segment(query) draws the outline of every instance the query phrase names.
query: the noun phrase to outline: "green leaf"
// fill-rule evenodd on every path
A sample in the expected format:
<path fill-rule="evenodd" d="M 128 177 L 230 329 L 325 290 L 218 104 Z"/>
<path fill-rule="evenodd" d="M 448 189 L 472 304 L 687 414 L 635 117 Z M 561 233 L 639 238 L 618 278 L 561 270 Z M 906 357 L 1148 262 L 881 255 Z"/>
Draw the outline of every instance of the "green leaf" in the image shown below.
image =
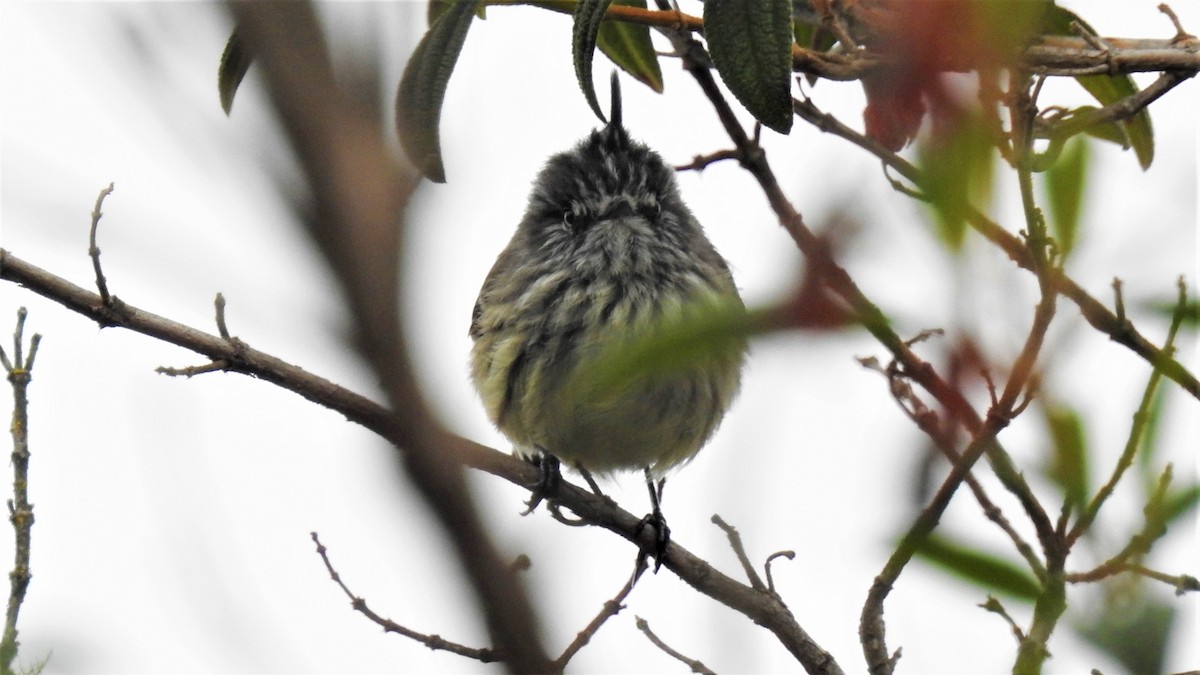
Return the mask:
<path fill-rule="evenodd" d="M 957 252 L 961 249 L 967 229 L 966 219 L 972 205 L 985 210 L 991 195 L 996 154 L 993 150 L 993 142 L 981 120 L 975 116 L 964 116 L 959 122 L 957 128 L 947 128 L 931 138 L 923 141 L 918 148 L 917 160 L 924 177 L 920 186 L 934 212 L 938 237 L 952 251 Z"/>
<path fill-rule="evenodd" d="M 663 87 L 662 75 L 656 52 L 651 41 L 649 26 L 620 21 L 605 20 L 601 23 L 597 37 L 596 46 L 619 67 L 658 93 L 662 93 Z M 647 9 L 646 0 L 613 0 L 612 4 Z"/>
<path fill-rule="evenodd" d="M 1058 246 L 1059 253 L 1064 257 L 1069 254 L 1075 245 L 1079 227 L 1083 193 L 1086 186 L 1086 171 L 1088 167 L 1088 144 L 1084 138 L 1075 137 L 1068 141 L 1062 153 L 1044 174 L 1051 229 Z"/>
<path fill-rule="evenodd" d="M 1011 562 L 952 541 L 944 537 L 934 535 L 929 537 L 916 552 L 917 556 L 963 579 L 988 590 L 1005 594 L 1017 599 L 1032 602 L 1040 596 L 1042 589 L 1037 579 L 1024 569 Z"/>
<path fill-rule="evenodd" d="M 1193 509 L 1200 500 L 1200 484 L 1194 484 L 1188 487 L 1173 492 L 1166 497 L 1163 510 L 1165 523 L 1170 524 Z"/>
<path fill-rule="evenodd" d="M 1168 643 L 1176 616 L 1175 608 L 1169 603 L 1158 599 L 1140 587 L 1121 593 L 1118 599 L 1110 600 L 1110 605 L 1086 614 L 1089 623 L 1077 625 L 1077 632 L 1103 652 L 1111 656 L 1132 673 L 1155 673 L 1168 672 L 1164 669 Z"/>
<path fill-rule="evenodd" d="M 1189 300 L 1185 306 L 1181 326 L 1195 329 L 1200 326 L 1200 300 Z M 1147 309 L 1165 318 L 1170 319 L 1175 313 L 1177 303 L 1173 302 L 1157 301 L 1146 304 Z"/>
<path fill-rule="evenodd" d="M 458 0 L 439 14 L 435 23 L 423 37 L 408 61 L 399 86 L 396 104 L 397 126 L 401 144 L 409 158 L 423 175 L 435 182 L 445 183 L 445 174 L 441 156 L 439 130 L 440 115 L 447 85 L 475 14 L 479 0 Z"/>
<path fill-rule="evenodd" d="M 1133 148 L 1142 169 L 1148 169 L 1153 160 L 1154 150 L 1153 131 L 1148 108 L 1144 108 L 1134 116 L 1118 122 L 1123 131 L 1121 145 Z M 1076 77 L 1076 81 L 1102 105 L 1109 105 L 1140 91 L 1130 75 L 1089 75 Z M 1075 22 L 1083 29 L 1093 34 L 1097 33 L 1089 24 L 1073 12 L 1053 4 L 1047 10 L 1043 23 L 1044 32 L 1054 35 L 1074 35 L 1071 23 Z M 1108 140 L 1114 140 L 1110 132 L 1104 132 L 1105 136 L 1097 136 Z"/>
<path fill-rule="evenodd" d="M 1078 511 L 1086 507 L 1089 493 L 1089 469 L 1085 435 L 1082 420 L 1074 410 L 1049 404 L 1044 413 L 1052 443 L 1052 454 L 1045 472 L 1047 476 L 1061 487 L 1069 503 Z"/>
<path fill-rule="evenodd" d="M 220 61 L 218 72 L 218 87 L 221 106 L 227 116 L 231 113 L 231 109 L 236 92 L 248 70 L 253 60 L 251 55 L 239 36 L 238 32 L 235 27 L 228 40 Z"/>
<path fill-rule="evenodd" d="M 793 39 L 791 12 L 791 0 L 707 0 L 704 5 L 705 34 L 714 66 L 732 93 L 753 116 L 764 125 L 780 133 L 789 134 L 793 120 L 791 93 L 791 46 Z"/>
<path fill-rule="evenodd" d="M 1154 143 L 1152 126 L 1148 108 L 1144 108 L 1132 117 L 1117 122 L 1125 132 L 1126 136 L 1136 155 L 1140 165 L 1144 170 L 1149 168 L 1153 160 L 1154 152 Z M 1138 88 L 1131 77 L 1127 75 L 1116 76 L 1097 75 L 1093 76 L 1082 76 L 1075 78 L 1101 105 L 1109 105 L 1138 92 Z"/>
<path fill-rule="evenodd" d="M 608 122 L 601 110 L 594 87 L 592 72 L 594 52 L 605 13 L 612 0 L 580 0 L 575 13 L 572 36 L 572 53 L 578 83 L 589 105 L 601 121 Z"/>
<path fill-rule="evenodd" d="M 761 317 L 751 318 L 740 301 L 735 297 L 728 299 L 714 298 L 704 305 L 690 308 L 686 315 L 667 317 L 634 333 L 626 331 L 623 340 L 614 340 L 602 355 L 587 367 L 581 368 L 575 381 L 576 391 L 587 400 L 604 400 L 631 379 L 649 374 L 674 372 L 714 360 L 722 361 L 740 353 L 748 335 L 763 328 Z"/>

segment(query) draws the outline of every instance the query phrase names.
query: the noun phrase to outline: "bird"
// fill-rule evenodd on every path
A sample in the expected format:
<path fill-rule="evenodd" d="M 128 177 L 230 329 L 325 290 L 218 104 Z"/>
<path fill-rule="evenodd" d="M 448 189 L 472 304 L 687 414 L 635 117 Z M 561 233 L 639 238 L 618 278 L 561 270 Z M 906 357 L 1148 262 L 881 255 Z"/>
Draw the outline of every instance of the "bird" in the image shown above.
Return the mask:
<path fill-rule="evenodd" d="M 513 444 L 515 454 L 539 465 L 543 472 L 525 513 L 551 494 L 560 478 L 559 462 L 575 467 L 597 491 L 592 473 L 607 477 L 619 471 L 643 471 L 653 508 L 640 527 L 655 527 L 657 569 L 662 564 L 670 534 L 660 504 L 667 473 L 691 460 L 710 439 L 737 395 L 748 345 L 738 326 L 746 311 L 726 261 L 716 250 L 680 194 L 674 170 L 658 153 L 631 137 L 623 123 L 619 80 L 614 70 L 609 120 L 569 149 L 550 157 L 535 179 L 524 216 L 485 279 L 472 312 L 470 375 L 491 421 Z"/>

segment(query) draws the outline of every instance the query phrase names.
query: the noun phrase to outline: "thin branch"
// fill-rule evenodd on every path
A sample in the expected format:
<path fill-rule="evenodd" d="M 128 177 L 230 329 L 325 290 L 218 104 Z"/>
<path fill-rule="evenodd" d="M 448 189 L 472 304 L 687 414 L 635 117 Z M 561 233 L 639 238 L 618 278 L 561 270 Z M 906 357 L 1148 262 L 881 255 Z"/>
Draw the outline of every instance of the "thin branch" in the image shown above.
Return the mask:
<path fill-rule="evenodd" d="M 1200 581 L 1195 577 L 1186 574 L 1172 575 L 1145 567 L 1138 564 L 1122 562 L 1105 564 L 1087 572 L 1071 573 L 1066 574 L 1066 582 L 1071 583 L 1085 583 L 1098 581 L 1120 573 L 1131 573 L 1167 584 L 1173 587 L 1177 596 L 1181 596 L 1189 592 L 1200 592 Z"/>
<path fill-rule="evenodd" d="M 385 631 L 398 634 L 418 642 L 435 651 L 442 650 L 486 663 L 499 661 L 500 657 L 493 648 L 474 648 L 447 640 L 437 635 L 425 634 L 410 629 L 376 613 L 369 607 L 365 599 L 354 594 L 343 581 L 331 562 L 326 548 L 321 542 L 317 533 L 313 531 L 310 535 L 316 546 L 316 550 L 332 579 L 349 599 L 354 610 L 362 614 Z"/>
<path fill-rule="evenodd" d="M 1009 626 L 1019 643 L 1025 639 L 1025 635 L 1019 626 L 1002 605 L 995 597 L 989 595 L 986 602 L 977 606 L 1002 617 Z"/>
<path fill-rule="evenodd" d="M 688 666 L 693 673 L 698 673 L 704 675 L 715 675 L 714 671 L 711 670 L 700 661 L 686 656 L 675 650 L 662 641 L 650 628 L 648 623 L 640 617 L 636 617 L 636 626 L 653 644 L 665 653 Z"/>
<path fill-rule="evenodd" d="M 1066 116 L 1055 122 L 1040 124 L 1037 130 L 1037 138 L 1051 138 L 1053 142 L 1061 143 L 1070 137 L 1097 125 L 1121 121 L 1132 117 L 1177 86 L 1195 75 L 1193 72 L 1165 71 L 1151 84 L 1126 97 L 1100 108 L 1081 111 L 1077 114 Z"/>
<path fill-rule="evenodd" d="M 23 357 L 24 332 L 27 310 L 22 306 L 17 313 L 17 320 L 13 338 L 14 352 L 11 362 L 1 346 L 0 357 L 12 389 L 14 402 L 10 428 L 13 444 L 11 459 L 13 470 L 13 497 L 7 501 L 10 522 L 13 526 L 15 541 L 14 566 L 9 574 L 10 584 L 3 635 L 0 639 L 0 672 L 10 673 L 19 648 L 17 622 L 31 579 L 31 532 L 35 519 L 32 505 L 28 498 L 30 452 L 29 447 L 28 388 L 32 378 L 31 373 L 42 336 L 35 334 L 31 337 L 28 356 Z"/>
<path fill-rule="evenodd" d="M 738 531 L 732 526 L 727 523 L 718 515 L 714 514 L 710 520 L 724 531 L 731 547 L 742 566 L 752 588 L 759 591 L 766 592 L 769 588 L 758 575 L 746 552 Z"/>
<path fill-rule="evenodd" d="M 1019 56 L 1018 66 L 1050 76 L 1075 76 L 1101 74 L 1122 74 L 1176 70 L 1194 73 L 1200 71 L 1200 52 L 1196 48 L 1196 38 L 1186 34 L 1168 40 L 1103 38 L 1110 50 L 1098 54 L 1083 37 L 1063 36 L 1041 36 Z M 792 44 L 792 71 L 838 81 L 858 80 L 876 71 L 896 67 L 887 55 L 860 49 L 848 53 L 830 54 Z M 670 9 L 651 10 L 615 4 L 608 6 L 605 18 L 667 30 L 702 33 L 704 24 L 701 18 Z M 565 14 L 572 14 L 579 3 L 575 0 L 486 0 L 485 4 L 493 6 L 529 5 Z M 942 63 L 935 66 L 950 71 L 970 69 L 971 63 Z M 846 35 L 847 45 L 854 41 Z"/>
<path fill-rule="evenodd" d="M 585 628 L 577 634 L 576 638 L 571 642 L 559 657 L 552 662 L 552 668 L 557 672 L 562 672 L 570 661 L 592 638 L 609 619 L 615 616 L 625 607 L 624 602 L 631 592 L 646 568 L 645 559 L 639 555 L 635 569 L 628 580 L 619 592 L 611 599 L 606 601 L 601 610 Z"/>
<path fill-rule="evenodd" d="M 1173 473 L 1172 467 L 1169 463 L 1160 476 L 1154 491 L 1150 496 L 1143 510 L 1145 517 L 1143 526 L 1118 553 L 1091 571 L 1076 574 L 1075 578 L 1079 581 L 1099 580 L 1126 570 L 1135 561 L 1140 560 L 1150 549 L 1154 542 L 1166 533 L 1166 522 L 1162 512 Z"/>
<path fill-rule="evenodd" d="M 212 359 L 239 359 L 229 369 L 273 384 L 338 413 L 394 444 L 400 441 L 387 409 L 379 404 L 269 354 L 248 347 L 240 353 L 225 339 L 127 305 L 128 312 L 112 324 L 192 351 Z M 727 606 L 772 631 L 788 651 L 808 666 L 810 673 L 842 674 L 835 660 L 800 627 L 793 616 L 779 600 L 731 578 L 687 550 L 677 539 L 668 549 L 664 565 L 695 590 Z M 0 278 L 14 282 L 85 317 L 98 321 L 109 316 L 96 294 L 30 264 L 0 248 Z M 595 526 L 602 527 L 633 543 L 639 549 L 653 545 L 653 534 L 645 528 L 639 536 L 639 518 L 617 506 L 611 499 L 564 482 L 555 497 L 556 502 Z M 518 458 L 457 436 L 447 436 L 443 450 L 466 465 L 498 477 L 522 488 L 537 483 L 537 468 Z"/>
<path fill-rule="evenodd" d="M 1158 10 L 1166 15 L 1172 23 L 1176 31 L 1176 35 L 1172 40 L 1181 42 L 1188 40 L 1195 40 L 1196 36 L 1188 32 L 1184 29 L 1180 20 L 1171 7 L 1165 3 L 1160 3 L 1157 7 Z"/>
<path fill-rule="evenodd" d="M 89 244 L 88 253 L 92 260 L 95 274 L 95 282 L 100 294 L 102 304 L 109 305 L 111 300 L 105 276 L 102 271 L 100 259 L 100 250 L 97 244 L 97 233 L 99 222 L 102 216 L 102 208 L 105 198 L 114 191 L 114 183 L 110 182 L 108 186 L 100 191 L 91 214 L 91 224 L 89 232 Z"/>
<path fill-rule="evenodd" d="M 794 559 L 796 555 L 794 551 L 788 550 L 774 552 L 767 558 L 764 564 L 764 568 L 767 584 L 767 589 L 769 593 L 777 594 L 772 571 L 772 563 L 779 558 L 785 558 L 790 561 Z"/>
<path fill-rule="evenodd" d="M 1151 415 L 1151 408 L 1164 372 L 1156 367 L 1152 372 L 1145 387 L 1140 404 L 1133 417 L 1133 422 L 1122 453 L 1108 480 L 1097 492 L 1082 513 L 1068 535 L 1066 541 L 1068 546 L 1073 545 L 1088 529 L 1094 521 L 1103 505 L 1113 492 L 1124 473 L 1132 464 L 1142 443 Z M 1164 345 L 1164 353 L 1171 354 L 1174 350 L 1174 343 L 1188 307 L 1188 295 L 1185 281 L 1181 276 L 1178 281 L 1178 298 Z M 1114 286 L 1118 300 L 1118 308 L 1123 309 L 1119 283 L 1115 279 Z"/>
<path fill-rule="evenodd" d="M 215 297 L 214 301 L 215 317 L 216 325 L 218 329 L 218 334 L 224 339 L 229 340 L 233 340 L 227 327 L 225 313 L 226 302 L 223 294 L 218 292 Z"/>
<path fill-rule="evenodd" d="M 695 155 L 692 162 L 681 165 L 677 165 L 673 168 L 678 172 L 693 170 L 698 172 L 717 162 L 729 160 L 735 160 L 739 158 L 739 152 L 735 149 L 726 149 L 706 155 Z"/>

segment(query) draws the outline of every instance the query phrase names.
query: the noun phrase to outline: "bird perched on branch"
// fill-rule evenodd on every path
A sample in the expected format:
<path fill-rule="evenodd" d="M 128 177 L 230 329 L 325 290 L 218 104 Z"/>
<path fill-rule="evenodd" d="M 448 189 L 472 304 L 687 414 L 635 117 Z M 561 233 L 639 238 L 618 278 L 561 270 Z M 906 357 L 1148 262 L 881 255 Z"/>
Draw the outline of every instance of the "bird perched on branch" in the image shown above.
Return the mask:
<path fill-rule="evenodd" d="M 530 502 L 530 511 L 554 490 L 560 460 L 582 471 L 605 475 L 624 470 L 644 470 L 654 510 L 642 523 L 655 526 L 659 566 L 670 535 L 659 505 L 665 472 L 692 459 L 713 434 L 738 391 L 746 347 L 743 329 L 744 309 L 728 267 L 682 199 L 672 169 L 657 153 L 631 138 L 623 125 L 619 84 L 613 72 L 611 119 L 569 150 L 551 157 L 536 179 L 525 215 L 485 280 L 472 314 L 471 376 L 492 421 L 514 444 L 516 453 L 540 464 L 544 473 Z"/>

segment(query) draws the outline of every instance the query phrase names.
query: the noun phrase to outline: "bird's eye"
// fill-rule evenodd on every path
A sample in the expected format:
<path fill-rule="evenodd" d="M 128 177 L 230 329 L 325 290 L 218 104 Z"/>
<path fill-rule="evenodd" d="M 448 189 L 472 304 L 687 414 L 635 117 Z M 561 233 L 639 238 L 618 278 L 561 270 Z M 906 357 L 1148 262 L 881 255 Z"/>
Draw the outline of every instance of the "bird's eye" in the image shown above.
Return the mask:
<path fill-rule="evenodd" d="M 662 212 L 661 205 L 657 202 L 642 204 L 637 207 L 638 214 L 648 221 L 654 222 L 658 220 Z"/>
<path fill-rule="evenodd" d="M 573 232 L 575 228 L 575 219 L 574 214 L 568 211 L 569 212 L 564 212 L 562 220 L 562 228 L 569 232 Z"/>

